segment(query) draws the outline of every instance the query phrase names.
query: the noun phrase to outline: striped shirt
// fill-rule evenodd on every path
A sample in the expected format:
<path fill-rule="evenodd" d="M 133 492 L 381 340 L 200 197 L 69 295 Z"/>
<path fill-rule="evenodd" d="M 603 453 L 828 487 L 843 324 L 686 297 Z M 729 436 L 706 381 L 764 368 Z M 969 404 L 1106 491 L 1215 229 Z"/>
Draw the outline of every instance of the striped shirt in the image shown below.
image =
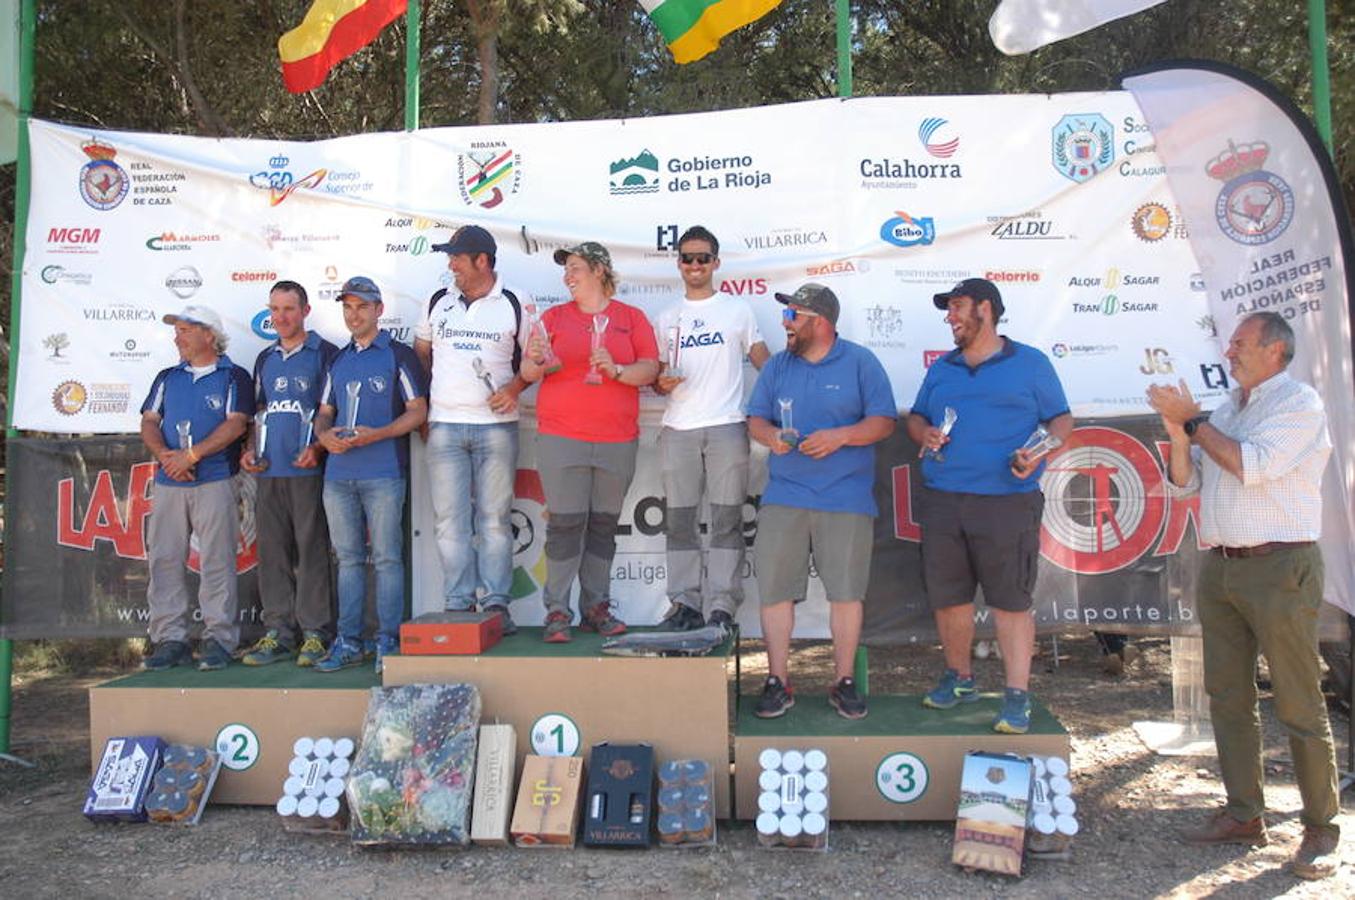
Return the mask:
<path fill-rule="evenodd" d="M 1171 485 L 1173 494 L 1201 493 L 1201 538 L 1211 545 L 1246 547 L 1271 542 L 1314 541 L 1320 537 L 1322 513 L 1321 480 L 1332 449 L 1322 399 L 1312 387 L 1294 380 L 1282 371 L 1253 388 L 1244 407 L 1238 390 L 1208 418 L 1210 425 L 1240 444 L 1243 479 L 1228 473 L 1197 446 L 1192 448 L 1193 469 L 1189 483 L 1181 489 Z"/>

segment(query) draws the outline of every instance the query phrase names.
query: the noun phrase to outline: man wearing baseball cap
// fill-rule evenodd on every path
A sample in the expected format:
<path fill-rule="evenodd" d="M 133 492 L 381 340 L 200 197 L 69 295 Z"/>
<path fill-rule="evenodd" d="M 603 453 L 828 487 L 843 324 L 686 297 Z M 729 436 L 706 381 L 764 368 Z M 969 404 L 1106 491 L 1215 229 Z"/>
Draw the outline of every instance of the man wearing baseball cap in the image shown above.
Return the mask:
<path fill-rule="evenodd" d="M 433 294 L 415 334 L 414 350 L 431 377 L 427 434 L 427 459 L 436 541 L 442 565 L 444 607 L 451 610 L 481 609 L 501 613 L 505 635 L 517 631 L 508 611 L 512 581 L 513 553 L 511 515 L 518 454 L 518 396 L 527 384 L 519 375 L 523 347 L 522 306 L 516 294 L 504 286 L 495 269 L 497 244 L 485 228 L 469 225 L 458 228 L 447 242 L 433 245 L 433 250 L 447 254 L 455 290 L 441 289 Z"/>
<path fill-rule="evenodd" d="M 923 493 L 919 499 L 924 585 L 938 625 L 947 667 L 936 687 L 923 698 L 923 706 L 944 710 L 980 699 L 972 673 L 971 650 L 975 630 L 973 605 L 976 586 L 982 586 L 986 605 L 992 611 L 1005 670 L 1006 692 L 993 726 L 998 733 L 1026 733 L 1030 719 L 1029 678 L 1036 629 L 1030 611 L 1037 570 L 1043 498 L 1038 481 L 1044 460 L 1020 448 L 1041 423 L 1062 442 L 1071 434 L 1074 424 L 1064 392 L 1050 361 L 1038 350 L 996 333 L 1005 306 L 996 286 L 983 278 L 968 278 L 932 299 L 937 308 L 945 311 L 956 348 L 930 366 L 906 422 L 910 438 L 922 448 Z"/>
<path fill-rule="evenodd" d="M 770 449 L 769 480 L 762 496 L 754 551 L 761 605 L 761 621 L 770 670 L 754 714 L 767 719 L 784 714 L 795 702 L 788 674 L 789 647 L 794 625 L 794 605 L 806 598 L 811 554 L 829 602 L 835 676 L 827 701 L 845 718 L 860 719 L 868 712 L 851 676 L 860 635 L 873 546 L 875 445 L 895 429 L 897 413 L 889 380 L 880 362 L 869 350 L 836 334 L 840 302 L 829 288 L 809 282 L 791 294 L 775 294 L 782 305 L 787 349 L 774 355 L 762 369 L 748 406 L 749 436 Z"/>
<path fill-rule="evenodd" d="M 204 305 L 189 305 L 177 314 L 164 315 L 163 322 L 173 325 L 180 363 L 158 373 L 142 406 L 141 438 L 159 464 L 153 485 L 147 543 L 149 632 L 154 651 L 142 661 L 145 670 L 165 670 L 192 661 L 188 640 L 191 618 L 185 562 L 189 554 L 190 535 L 197 537 L 200 567 L 198 601 L 204 624 L 196 665 L 201 670 L 225 669 L 239 640 L 235 562 L 239 523 L 233 477 L 238 470 L 242 440 L 255 407 L 250 375 L 223 354 L 228 341 L 219 314 Z"/>

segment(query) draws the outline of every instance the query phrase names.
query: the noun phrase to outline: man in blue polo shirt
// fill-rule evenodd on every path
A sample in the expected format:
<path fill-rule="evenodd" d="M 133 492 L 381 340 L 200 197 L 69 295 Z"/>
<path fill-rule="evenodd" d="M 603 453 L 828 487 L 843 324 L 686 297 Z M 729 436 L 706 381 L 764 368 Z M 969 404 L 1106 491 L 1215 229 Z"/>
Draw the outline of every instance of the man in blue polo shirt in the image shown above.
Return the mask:
<path fill-rule="evenodd" d="M 278 281 L 269 292 L 269 315 L 278 339 L 259 353 L 254 366 L 254 390 L 259 412 L 242 457 L 242 466 L 257 476 L 256 517 L 259 564 L 259 589 L 266 632 L 242 659 L 243 664 L 257 666 L 295 657 L 298 666 L 312 666 L 324 656 L 333 623 L 328 531 L 322 503 L 322 449 L 314 438 L 314 424 L 324 377 L 338 348 L 304 326 L 310 310 L 306 289 L 294 280 Z"/>
<path fill-rule="evenodd" d="M 177 315 L 164 315 L 163 322 L 173 325 L 181 363 L 158 373 L 142 407 L 141 438 L 159 464 L 154 483 L 147 542 L 149 633 L 155 649 L 142 663 L 146 670 L 164 670 L 189 662 L 190 604 L 185 566 L 190 551 L 190 534 L 197 539 L 200 568 L 199 603 L 204 625 L 198 656 L 199 670 L 225 669 L 238 642 L 236 560 L 239 524 L 233 477 L 238 470 L 240 444 L 255 406 L 248 373 L 223 354 L 228 341 L 219 316 L 210 307 L 190 305 Z"/>
<path fill-rule="evenodd" d="M 1031 608 L 1038 563 L 1043 499 L 1039 483 L 1043 460 L 1019 449 L 1041 423 L 1056 437 L 1066 441 L 1074 425 L 1061 384 L 1049 360 L 1037 349 L 996 334 L 1005 307 L 995 284 L 972 277 L 933 297 L 936 307 L 946 311 L 956 349 L 930 366 L 908 417 L 908 434 L 923 450 L 920 516 L 924 585 L 938 625 L 947 667 L 936 688 L 924 696 L 923 705 L 941 710 L 978 699 L 970 659 L 975 628 L 973 604 L 976 586 L 982 586 L 987 607 L 992 611 L 1005 670 L 1006 692 L 993 729 L 1003 733 L 1025 733 L 1029 726 L 1029 674 L 1036 633 Z M 955 411 L 952 427 L 945 428 L 947 407 Z"/>
<path fill-rule="evenodd" d="M 338 560 L 338 634 L 327 656 L 315 665 L 316 671 L 331 672 L 363 662 L 362 632 L 366 590 L 367 547 L 369 539 L 375 575 L 378 622 L 376 669 L 380 672 L 384 656 L 398 649 L 398 631 L 404 611 L 403 517 L 409 456 L 408 435 L 427 419 L 427 389 L 424 372 L 411 347 L 391 338 L 378 324 L 384 309 L 380 290 L 370 278 L 359 276 L 346 280 L 338 296 L 352 341 L 335 356 L 322 390 L 315 433 L 330 455 L 326 465 L 323 499 L 331 537 Z"/>
<path fill-rule="evenodd" d="M 791 295 L 775 294 L 783 305 L 786 348 L 763 366 L 748 406 L 749 436 L 770 449 L 769 480 L 761 499 L 755 553 L 763 632 L 770 670 L 754 714 L 764 718 L 780 716 L 795 703 L 788 675 L 789 646 L 794 624 L 794 605 L 806 598 L 811 553 L 829 601 L 835 675 L 828 702 L 845 718 L 860 719 L 868 712 L 851 676 L 860 635 L 873 546 L 875 444 L 893 433 L 897 413 L 890 384 L 882 366 L 869 350 L 836 335 L 840 302 L 827 287 L 808 282 Z"/>

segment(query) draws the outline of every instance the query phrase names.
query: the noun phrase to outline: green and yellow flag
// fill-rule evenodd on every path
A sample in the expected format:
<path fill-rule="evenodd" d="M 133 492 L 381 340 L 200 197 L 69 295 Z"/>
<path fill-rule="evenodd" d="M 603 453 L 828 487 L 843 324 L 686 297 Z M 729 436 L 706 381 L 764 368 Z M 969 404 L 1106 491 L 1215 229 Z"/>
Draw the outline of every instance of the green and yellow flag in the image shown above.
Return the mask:
<path fill-rule="evenodd" d="M 660 30 L 677 63 L 683 64 L 699 60 L 717 48 L 721 38 L 735 30 L 754 21 L 780 4 L 781 0 L 639 0 L 642 6 Z"/>

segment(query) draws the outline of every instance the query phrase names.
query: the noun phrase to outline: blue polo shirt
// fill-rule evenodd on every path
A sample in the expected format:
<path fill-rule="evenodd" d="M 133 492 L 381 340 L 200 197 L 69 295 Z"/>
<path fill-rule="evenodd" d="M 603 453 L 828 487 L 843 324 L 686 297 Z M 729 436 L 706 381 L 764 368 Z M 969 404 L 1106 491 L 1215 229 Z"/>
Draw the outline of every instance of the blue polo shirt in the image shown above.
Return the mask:
<path fill-rule="evenodd" d="M 749 401 L 748 413 L 780 425 L 780 398 L 791 398 L 793 425 L 803 438 L 820 429 L 853 425 L 869 416 L 897 417 L 891 385 L 882 365 L 868 349 L 838 336 L 826 357 L 814 363 L 786 351 L 777 352 L 763 367 Z M 875 448 L 871 446 L 846 446 L 818 461 L 797 451 L 769 457 L 769 481 L 760 502 L 831 512 L 845 512 L 875 516 L 878 508 L 873 497 Z"/>
<path fill-rule="evenodd" d="M 958 348 L 936 361 L 928 370 L 911 411 L 937 426 L 942 422 L 946 405 L 955 408 L 957 418 L 940 462 L 928 456 L 921 462 L 924 485 L 935 490 L 996 495 L 1038 491 L 1042 467 L 1024 481 L 1010 472 L 1009 455 L 1022 445 L 1039 424 L 1069 412 L 1068 402 L 1052 364 L 1040 350 L 1003 337 L 1003 349 L 971 369 Z"/>
<path fill-rule="evenodd" d="M 259 353 L 254 366 L 254 387 L 257 409 L 266 413 L 266 437 L 262 453 L 270 466 L 258 476 L 267 478 L 319 476 L 322 467 L 307 469 L 294 467 L 293 462 L 301 451 L 306 429 L 306 414 L 318 411 L 325 373 L 338 351 L 338 347 L 310 331 L 302 344 L 287 353 L 278 340 Z"/>
<path fill-rule="evenodd" d="M 359 383 L 356 424 L 374 428 L 385 426 L 403 414 L 409 400 L 427 397 L 427 386 L 423 368 L 411 347 L 394 339 L 382 328 L 369 346 L 362 348 L 350 341 L 334 358 L 324 382 L 320 404 L 336 409 L 335 427 L 344 428 L 347 423 L 349 401 L 346 385 L 353 381 Z M 409 454 L 408 435 L 381 441 L 338 454 L 330 454 L 324 473 L 327 480 L 356 480 L 403 477 L 407 474 Z"/>
<path fill-rule="evenodd" d="M 254 411 L 254 399 L 249 374 L 223 354 L 219 356 L 213 370 L 197 378 L 186 361 L 158 373 L 141 408 L 142 413 L 155 412 L 161 417 L 160 427 L 163 439 L 169 448 L 182 449 L 177 425 L 181 422 L 190 422 L 189 434 L 194 445 L 204 440 L 234 412 L 250 417 Z M 237 472 L 243 441 L 242 437 L 220 451 L 201 458 L 194 468 L 195 480 L 186 482 L 175 481 L 158 467 L 155 480 L 160 486 L 189 487 L 232 477 Z"/>

